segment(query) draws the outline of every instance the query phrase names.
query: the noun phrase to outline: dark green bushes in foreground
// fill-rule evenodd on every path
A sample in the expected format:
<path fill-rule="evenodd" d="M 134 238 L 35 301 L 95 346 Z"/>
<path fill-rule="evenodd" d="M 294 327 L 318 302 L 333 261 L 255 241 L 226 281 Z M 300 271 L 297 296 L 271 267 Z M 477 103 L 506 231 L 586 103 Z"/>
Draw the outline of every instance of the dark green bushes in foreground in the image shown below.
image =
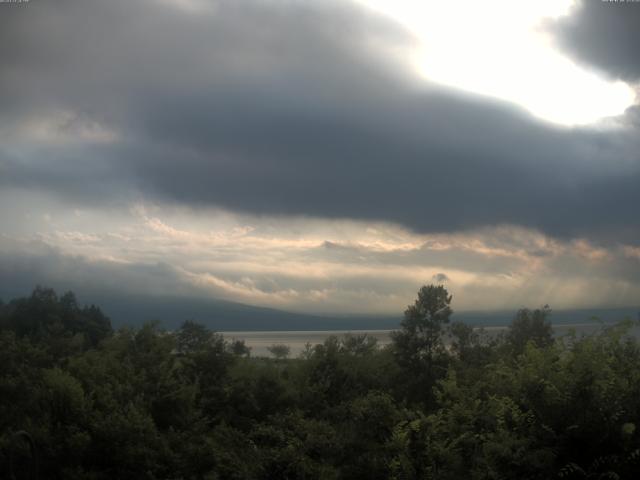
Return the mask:
<path fill-rule="evenodd" d="M 389 347 L 379 348 L 371 337 L 361 336 L 332 337 L 295 359 L 251 358 L 241 342 L 232 343 L 190 321 L 175 333 L 164 332 L 153 325 L 113 332 L 106 318 L 97 307 L 80 308 L 71 293 L 58 298 L 51 290 L 37 288 L 31 296 L 0 307 L 0 477 L 68 479 L 148 478 L 153 479 L 470 479 L 639 478 L 640 472 L 640 344 L 629 332 L 631 321 L 583 338 L 572 336 L 553 340 L 547 319 L 549 309 L 519 311 L 506 335 L 491 339 L 463 324 L 449 322 L 451 298 L 443 287 L 423 287 Z"/>

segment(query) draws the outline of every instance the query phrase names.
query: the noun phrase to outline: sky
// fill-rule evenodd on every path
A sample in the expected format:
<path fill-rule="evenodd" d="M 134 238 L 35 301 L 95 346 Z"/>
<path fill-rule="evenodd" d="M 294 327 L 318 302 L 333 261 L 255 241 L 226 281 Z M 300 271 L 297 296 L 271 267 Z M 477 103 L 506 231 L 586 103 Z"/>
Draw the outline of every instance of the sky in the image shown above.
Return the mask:
<path fill-rule="evenodd" d="M 444 284 L 453 295 L 453 310 L 497 310 L 550 305 L 556 309 L 636 306 L 640 304 L 640 54 L 640 2 L 555 1 L 269 0 L 32 0 L 0 6 L 0 299 L 28 293 L 37 283 L 82 294 L 94 292 L 215 299 L 315 314 L 395 314 L 403 311 L 423 284 Z"/>

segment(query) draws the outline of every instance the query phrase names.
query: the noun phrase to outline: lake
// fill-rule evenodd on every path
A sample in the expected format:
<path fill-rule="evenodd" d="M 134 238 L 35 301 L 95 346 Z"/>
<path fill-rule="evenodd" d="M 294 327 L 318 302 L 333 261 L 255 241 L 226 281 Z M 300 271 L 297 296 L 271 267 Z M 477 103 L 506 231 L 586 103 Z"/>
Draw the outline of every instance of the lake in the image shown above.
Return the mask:
<path fill-rule="evenodd" d="M 390 336 L 391 330 L 320 330 L 316 331 L 234 331 L 219 332 L 228 340 L 244 340 L 246 346 L 251 347 L 251 356 L 269 356 L 268 347 L 275 344 L 284 344 L 290 347 L 290 357 L 295 357 L 304 351 L 306 344 L 316 345 L 324 342 L 328 337 L 333 336 L 341 337 L 347 334 L 360 335 L 364 334 L 376 338 L 381 346 L 387 345 L 391 341 Z M 579 335 L 593 333 L 603 326 L 598 323 L 584 323 L 562 324 L 553 325 L 554 333 L 557 336 L 567 335 L 572 328 Z M 507 326 L 484 326 L 484 330 L 490 335 L 496 335 L 505 330 Z"/>

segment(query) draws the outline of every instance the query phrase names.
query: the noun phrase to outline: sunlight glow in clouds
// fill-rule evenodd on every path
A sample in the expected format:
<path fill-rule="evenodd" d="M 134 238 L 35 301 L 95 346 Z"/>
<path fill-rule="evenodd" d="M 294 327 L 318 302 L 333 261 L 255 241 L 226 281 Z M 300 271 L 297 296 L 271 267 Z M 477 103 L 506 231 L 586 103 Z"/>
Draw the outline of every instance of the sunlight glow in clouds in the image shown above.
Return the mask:
<path fill-rule="evenodd" d="M 13 194 L 19 200 L 8 219 L 6 232 L 0 233 L 0 260 L 15 281 L 26 270 L 30 284 L 41 283 L 82 292 L 83 287 L 96 290 L 114 289 L 132 294 L 169 295 L 221 299 L 300 312 L 324 314 L 395 314 L 404 310 L 422 284 L 443 280 L 454 295 L 456 311 L 484 309 L 511 309 L 548 303 L 557 308 L 572 308 L 604 305 L 620 307 L 636 303 L 640 290 L 638 279 L 640 249 L 635 245 L 598 246 L 585 239 L 557 240 L 531 229 L 506 225 L 457 233 L 415 234 L 395 224 L 298 218 L 257 217 L 218 210 L 201 211 L 138 202 L 128 210 L 105 210 L 88 207 L 64 208 L 54 200 L 29 202 L 30 194 Z"/>
<path fill-rule="evenodd" d="M 581 68 L 553 48 L 552 41 L 544 30 L 544 22 L 571 13 L 572 0 L 537 0 L 533 2 L 516 2 L 508 0 L 462 0 L 451 2 L 414 0 L 359 0 L 364 4 L 392 18 L 410 30 L 421 41 L 421 51 L 416 53 L 414 60 L 420 73 L 432 81 L 464 90 L 516 103 L 541 119 L 567 126 L 593 123 L 605 117 L 619 115 L 634 102 L 635 93 L 626 83 L 607 81 Z"/>

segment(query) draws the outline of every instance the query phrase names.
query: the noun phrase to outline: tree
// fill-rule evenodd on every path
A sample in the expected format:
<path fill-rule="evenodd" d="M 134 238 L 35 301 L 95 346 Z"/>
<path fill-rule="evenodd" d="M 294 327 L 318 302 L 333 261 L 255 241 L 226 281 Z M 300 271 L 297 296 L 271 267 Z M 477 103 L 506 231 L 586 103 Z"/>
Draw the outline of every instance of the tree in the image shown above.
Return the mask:
<path fill-rule="evenodd" d="M 6 306 L 0 309 L 0 327 L 12 330 L 20 337 L 27 337 L 32 341 L 46 344 L 50 352 L 55 356 L 60 358 L 69 355 L 76 350 L 96 347 L 99 342 L 113 334 L 110 320 L 99 308 L 93 305 L 80 308 L 74 294 L 70 291 L 58 297 L 53 289 L 37 286 L 29 297 L 14 299 Z"/>
<path fill-rule="evenodd" d="M 196 322 L 187 319 L 181 326 L 176 335 L 177 351 L 181 354 L 189 354 L 203 351 L 210 345 L 213 335 L 205 326 Z"/>
<path fill-rule="evenodd" d="M 460 358 L 464 357 L 469 349 L 478 342 L 478 334 L 474 331 L 473 327 L 462 322 L 457 321 L 452 323 L 449 329 L 452 339 L 452 344 L 451 344 L 453 352 L 457 353 Z"/>
<path fill-rule="evenodd" d="M 528 342 L 532 342 L 536 347 L 543 348 L 550 346 L 553 342 L 552 328 L 551 324 L 547 319 L 551 313 L 551 309 L 548 304 L 539 309 L 531 310 L 524 308 L 519 310 L 508 329 L 507 336 L 507 341 L 514 353 L 518 354 L 522 352 Z"/>
<path fill-rule="evenodd" d="M 404 314 L 404 318 L 401 323 L 402 331 L 396 331 L 391 334 L 397 357 L 401 364 L 419 367 L 431 362 L 435 354 L 443 350 L 442 338 L 443 325 L 449 323 L 449 319 L 453 311 L 449 307 L 452 297 L 442 285 L 436 286 L 430 285 L 421 287 L 418 293 L 418 297 L 413 305 L 408 306 Z"/>
<path fill-rule="evenodd" d="M 348 333 L 341 339 L 341 350 L 345 353 L 355 356 L 361 357 L 373 354 L 376 351 L 378 342 L 376 338 L 366 334 L 361 335 Z"/>
<path fill-rule="evenodd" d="M 230 352 L 234 355 L 240 357 L 250 357 L 251 347 L 246 346 L 245 340 L 235 339 L 230 342 L 228 347 Z"/>
<path fill-rule="evenodd" d="M 288 357 L 290 353 L 290 346 L 283 344 L 274 344 L 266 348 L 276 359 L 284 359 Z"/>
<path fill-rule="evenodd" d="M 429 403 L 432 399 L 431 389 L 438 377 L 443 375 L 446 370 L 446 358 L 444 346 L 442 341 L 443 325 L 448 323 L 452 312 L 450 305 L 452 297 L 442 285 L 436 286 L 431 285 L 420 288 L 416 302 L 407 308 L 401 323 L 402 330 L 391 333 L 394 354 L 399 366 L 407 372 L 400 381 L 404 384 L 405 396 L 412 401 Z"/>

